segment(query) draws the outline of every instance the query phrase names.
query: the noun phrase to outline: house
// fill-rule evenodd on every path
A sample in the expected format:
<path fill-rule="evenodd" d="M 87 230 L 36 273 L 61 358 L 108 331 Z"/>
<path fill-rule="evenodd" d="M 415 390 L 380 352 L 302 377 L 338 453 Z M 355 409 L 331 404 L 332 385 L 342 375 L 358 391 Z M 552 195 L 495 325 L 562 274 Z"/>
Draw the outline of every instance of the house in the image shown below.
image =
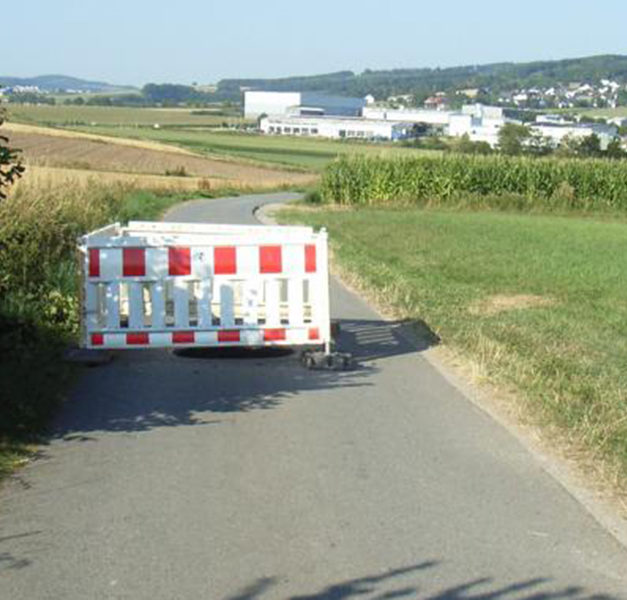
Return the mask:
<path fill-rule="evenodd" d="M 424 102 L 424 108 L 431 110 L 447 110 L 449 105 L 448 99 L 445 96 L 437 94 L 428 98 Z"/>

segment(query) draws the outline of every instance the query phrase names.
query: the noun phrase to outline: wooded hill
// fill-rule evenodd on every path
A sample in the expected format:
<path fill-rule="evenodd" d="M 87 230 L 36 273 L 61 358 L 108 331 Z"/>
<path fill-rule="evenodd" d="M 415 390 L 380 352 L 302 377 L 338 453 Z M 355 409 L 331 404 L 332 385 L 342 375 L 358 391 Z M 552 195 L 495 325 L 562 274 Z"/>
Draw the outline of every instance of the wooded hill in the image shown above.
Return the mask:
<path fill-rule="evenodd" d="M 603 55 L 590 57 L 550 61 L 541 61 L 525 63 L 500 63 L 442 68 L 367 70 L 357 75 L 350 70 L 321 75 L 288 77 L 276 79 L 224 79 L 218 83 L 218 94 L 235 98 L 239 97 L 242 88 L 282 91 L 323 91 L 342 95 L 361 96 L 372 94 L 378 99 L 401 94 L 429 95 L 437 91 L 450 91 L 467 88 L 487 88 L 493 93 L 531 87 L 547 87 L 574 82 L 597 82 L 601 79 L 610 79 L 623 83 L 627 83 L 627 55 Z"/>

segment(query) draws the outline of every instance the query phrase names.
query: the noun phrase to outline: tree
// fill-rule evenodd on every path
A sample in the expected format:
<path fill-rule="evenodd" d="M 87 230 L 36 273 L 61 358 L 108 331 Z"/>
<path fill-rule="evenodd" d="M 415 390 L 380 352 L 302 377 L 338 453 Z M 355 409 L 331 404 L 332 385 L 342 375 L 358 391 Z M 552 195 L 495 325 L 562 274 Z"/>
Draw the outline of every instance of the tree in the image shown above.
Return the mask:
<path fill-rule="evenodd" d="M 499 148 L 503 154 L 512 155 L 517 155 L 522 153 L 524 149 L 524 145 L 531 136 L 531 133 L 528 127 L 513 123 L 507 123 L 499 129 L 498 140 L 498 144 Z"/>
<path fill-rule="evenodd" d="M 601 145 L 600 138 L 594 133 L 590 135 L 582 138 L 579 143 L 579 155 L 586 157 L 596 157 L 601 155 Z"/>
<path fill-rule="evenodd" d="M 6 194 L 3 190 L 15 182 L 16 179 L 20 177 L 24 171 L 24 168 L 19 160 L 19 150 L 8 147 L 9 140 L 6 136 L 0 135 L 0 200 L 6 199 Z M 0 108 L 0 126 L 3 124 L 5 115 L 4 109 Z"/>
<path fill-rule="evenodd" d="M 627 154 L 622 148 L 620 138 L 616 137 L 609 143 L 607 148 L 606 153 L 609 158 L 626 158 Z"/>
<path fill-rule="evenodd" d="M 545 156 L 550 154 L 553 152 L 554 148 L 551 138 L 544 136 L 538 132 L 532 132 L 526 143 L 525 152 L 538 156 Z"/>

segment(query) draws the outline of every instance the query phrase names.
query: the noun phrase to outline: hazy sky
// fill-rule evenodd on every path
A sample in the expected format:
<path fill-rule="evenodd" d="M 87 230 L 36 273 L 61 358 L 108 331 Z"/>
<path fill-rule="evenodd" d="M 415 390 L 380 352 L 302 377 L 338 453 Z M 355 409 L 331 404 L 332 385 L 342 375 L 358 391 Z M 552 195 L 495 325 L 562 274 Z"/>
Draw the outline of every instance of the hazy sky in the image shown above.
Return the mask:
<path fill-rule="evenodd" d="M 140 85 L 147 82 L 214 82 L 223 77 L 269 77 L 337 71 L 404 67 L 447 66 L 492 62 L 552 59 L 606 53 L 627 54 L 627 1 L 529 0 L 514 3 L 503 0 L 397 0 L 308 0 L 219 0 L 181 0 L 165 2 L 158 0 L 33 0 L 4 16 L 0 41 L 4 50 L 0 68 L 1 75 L 25 76 L 58 73 L 99 80 Z"/>

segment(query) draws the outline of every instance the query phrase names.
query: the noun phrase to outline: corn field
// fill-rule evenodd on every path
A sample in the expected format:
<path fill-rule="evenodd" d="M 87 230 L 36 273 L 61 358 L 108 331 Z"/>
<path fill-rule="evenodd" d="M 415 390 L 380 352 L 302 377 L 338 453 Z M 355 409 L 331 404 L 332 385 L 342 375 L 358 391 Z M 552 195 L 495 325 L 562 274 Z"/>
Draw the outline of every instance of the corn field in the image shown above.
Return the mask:
<path fill-rule="evenodd" d="M 357 155 L 340 157 L 326 168 L 321 181 L 322 200 L 329 203 L 361 205 L 410 204 L 426 206 L 481 206 L 507 209 L 534 210 L 627 210 L 627 161 L 511 157 L 454 155 L 403 157 L 369 157 Z"/>

